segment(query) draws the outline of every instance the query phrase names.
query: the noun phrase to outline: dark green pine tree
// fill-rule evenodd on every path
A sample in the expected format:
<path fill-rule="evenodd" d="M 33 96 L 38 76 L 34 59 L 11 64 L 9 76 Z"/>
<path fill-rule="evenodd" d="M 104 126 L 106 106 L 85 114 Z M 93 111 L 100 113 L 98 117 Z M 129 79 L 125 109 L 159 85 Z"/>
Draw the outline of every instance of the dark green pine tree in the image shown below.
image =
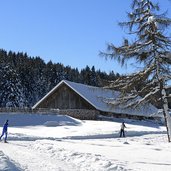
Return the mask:
<path fill-rule="evenodd" d="M 96 73 L 95 68 L 93 65 L 90 72 L 90 84 L 93 86 L 98 86 L 97 74 Z"/>
<path fill-rule="evenodd" d="M 32 86 L 34 81 L 33 80 L 33 71 L 32 73 L 33 68 L 31 66 L 31 58 L 30 60 L 28 56 L 25 52 L 25 54 L 21 53 L 17 53 L 16 64 L 15 68 L 20 79 L 24 95 L 26 97 L 25 100 L 25 104 L 27 107 L 31 107 L 35 102 L 33 98 L 33 86 Z"/>
<path fill-rule="evenodd" d="M 110 59 L 118 60 L 123 66 L 128 60 L 132 59 L 135 61 L 136 65 L 142 68 L 136 72 L 118 79 L 112 83 L 109 87 L 120 89 L 122 95 L 117 101 L 121 103 L 125 103 L 126 107 L 136 107 L 140 105 L 145 102 L 148 102 L 156 96 L 156 101 L 160 101 L 166 124 L 168 139 L 169 143 L 171 140 L 171 119 L 169 114 L 168 101 L 166 93 L 167 88 L 167 84 L 171 78 L 171 54 L 171 40 L 167 33 L 168 29 L 171 24 L 171 19 L 167 18 L 165 13 L 159 15 L 159 4 L 153 3 L 152 0 L 133 0 L 131 8 L 132 8 L 132 12 L 128 13 L 128 21 L 119 23 L 120 26 L 128 29 L 128 34 L 133 36 L 133 41 L 127 40 L 129 39 L 124 39 L 122 45 L 118 47 L 112 44 L 108 44 L 107 52 L 103 52 L 100 54 Z M 143 85 L 144 86 L 137 86 L 140 88 L 136 89 L 137 85 Z M 136 98 L 139 96 L 143 96 L 143 98 Z M 129 95 L 127 94 L 129 91 Z"/>
<path fill-rule="evenodd" d="M 18 75 L 14 69 L 7 64 L 1 64 L 0 67 L 0 106 L 3 107 L 24 107 L 25 105 L 25 95 L 24 97 L 22 86 L 20 81 Z"/>
<path fill-rule="evenodd" d="M 44 75 L 46 74 L 44 74 L 45 68 L 45 62 L 39 57 L 35 57 L 32 64 L 33 76 L 33 82 L 32 86 L 33 88 L 33 92 L 32 96 L 34 97 L 34 103 L 35 103 L 39 100 L 45 95 L 46 91 L 46 80 Z"/>
<path fill-rule="evenodd" d="M 46 86 L 46 92 L 50 91 L 55 85 L 54 80 L 56 76 L 56 72 L 54 68 L 54 63 L 53 65 L 52 61 L 49 61 L 46 65 L 45 72 Z"/>
<path fill-rule="evenodd" d="M 69 74 L 70 74 L 70 78 L 72 79 L 69 79 L 75 82 L 80 82 L 80 74 L 78 68 L 74 68 L 76 69 L 72 69 Z"/>
<path fill-rule="evenodd" d="M 81 70 L 80 75 L 81 73 L 81 83 L 89 85 L 91 85 L 90 80 L 90 71 L 91 73 L 90 68 L 89 66 L 86 66 L 86 68 Z"/>

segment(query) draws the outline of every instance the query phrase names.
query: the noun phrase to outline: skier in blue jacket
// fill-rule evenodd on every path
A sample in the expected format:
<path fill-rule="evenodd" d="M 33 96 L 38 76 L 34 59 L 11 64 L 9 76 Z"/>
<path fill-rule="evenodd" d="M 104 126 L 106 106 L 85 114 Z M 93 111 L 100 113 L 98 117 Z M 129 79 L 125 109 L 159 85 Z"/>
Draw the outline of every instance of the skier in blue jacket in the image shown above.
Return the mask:
<path fill-rule="evenodd" d="M 5 134 L 4 142 L 7 143 L 7 137 L 8 131 L 7 133 L 8 127 L 8 121 L 7 119 L 3 127 L 2 134 L 0 137 L 0 141 L 1 139 L 4 135 Z"/>

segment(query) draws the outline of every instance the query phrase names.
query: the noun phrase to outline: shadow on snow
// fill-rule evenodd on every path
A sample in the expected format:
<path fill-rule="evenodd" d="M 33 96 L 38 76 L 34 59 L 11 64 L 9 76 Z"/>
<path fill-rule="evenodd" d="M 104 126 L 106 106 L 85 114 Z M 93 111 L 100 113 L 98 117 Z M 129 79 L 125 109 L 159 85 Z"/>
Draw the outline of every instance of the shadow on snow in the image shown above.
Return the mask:
<path fill-rule="evenodd" d="M 29 136 L 22 134 L 9 134 L 11 135 L 13 136 L 9 136 L 8 140 L 11 141 L 28 141 L 45 140 L 55 140 L 59 141 L 66 140 L 80 140 L 97 139 L 105 139 L 120 138 L 119 135 L 119 133 L 115 133 L 113 134 L 103 134 L 93 135 L 89 135 L 81 136 L 83 135 L 73 136 L 68 136 L 60 138 L 54 137 L 43 137 Z M 131 132 L 126 133 L 126 137 L 135 137 L 147 135 L 152 134 L 166 134 L 166 131 L 150 131 L 146 132 L 146 131 L 139 132 L 133 131 L 129 131 Z"/>

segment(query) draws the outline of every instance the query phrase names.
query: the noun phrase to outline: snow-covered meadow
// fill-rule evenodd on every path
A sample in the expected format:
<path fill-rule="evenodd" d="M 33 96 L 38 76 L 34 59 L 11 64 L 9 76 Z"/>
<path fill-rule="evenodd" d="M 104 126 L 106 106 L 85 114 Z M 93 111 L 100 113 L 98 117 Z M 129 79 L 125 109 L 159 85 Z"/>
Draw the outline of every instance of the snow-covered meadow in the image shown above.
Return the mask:
<path fill-rule="evenodd" d="M 143 171 L 167 171 L 171 171 L 171 144 L 167 142 L 166 130 L 164 126 L 150 121 L 138 121 L 125 119 L 126 127 L 126 138 L 119 138 L 119 130 L 122 119 L 115 119 L 111 121 L 81 121 L 68 116 L 54 115 L 28 114 L 0 114 L 0 124 L 1 128 L 5 119 L 9 119 L 9 132 L 8 143 L 0 142 L 0 170 L 5 171 L 84 171 L 113 171 L 117 170 L 120 171 L 124 170 Z"/>

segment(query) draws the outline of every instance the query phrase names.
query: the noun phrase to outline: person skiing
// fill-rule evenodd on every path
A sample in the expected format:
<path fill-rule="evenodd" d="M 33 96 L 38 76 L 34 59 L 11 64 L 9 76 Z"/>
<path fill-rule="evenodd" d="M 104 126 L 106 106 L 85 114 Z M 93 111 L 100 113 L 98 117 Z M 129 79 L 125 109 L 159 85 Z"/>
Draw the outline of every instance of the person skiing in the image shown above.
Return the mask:
<path fill-rule="evenodd" d="M 120 132 L 120 137 L 123 137 L 121 136 L 125 137 L 125 131 L 124 130 L 126 127 L 124 122 L 122 122 Z"/>
<path fill-rule="evenodd" d="M 7 137 L 8 131 L 7 133 L 8 127 L 8 121 L 7 119 L 3 127 L 2 133 L 0 137 L 0 141 L 1 139 L 4 135 L 5 134 L 4 142 L 7 143 Z"/>

